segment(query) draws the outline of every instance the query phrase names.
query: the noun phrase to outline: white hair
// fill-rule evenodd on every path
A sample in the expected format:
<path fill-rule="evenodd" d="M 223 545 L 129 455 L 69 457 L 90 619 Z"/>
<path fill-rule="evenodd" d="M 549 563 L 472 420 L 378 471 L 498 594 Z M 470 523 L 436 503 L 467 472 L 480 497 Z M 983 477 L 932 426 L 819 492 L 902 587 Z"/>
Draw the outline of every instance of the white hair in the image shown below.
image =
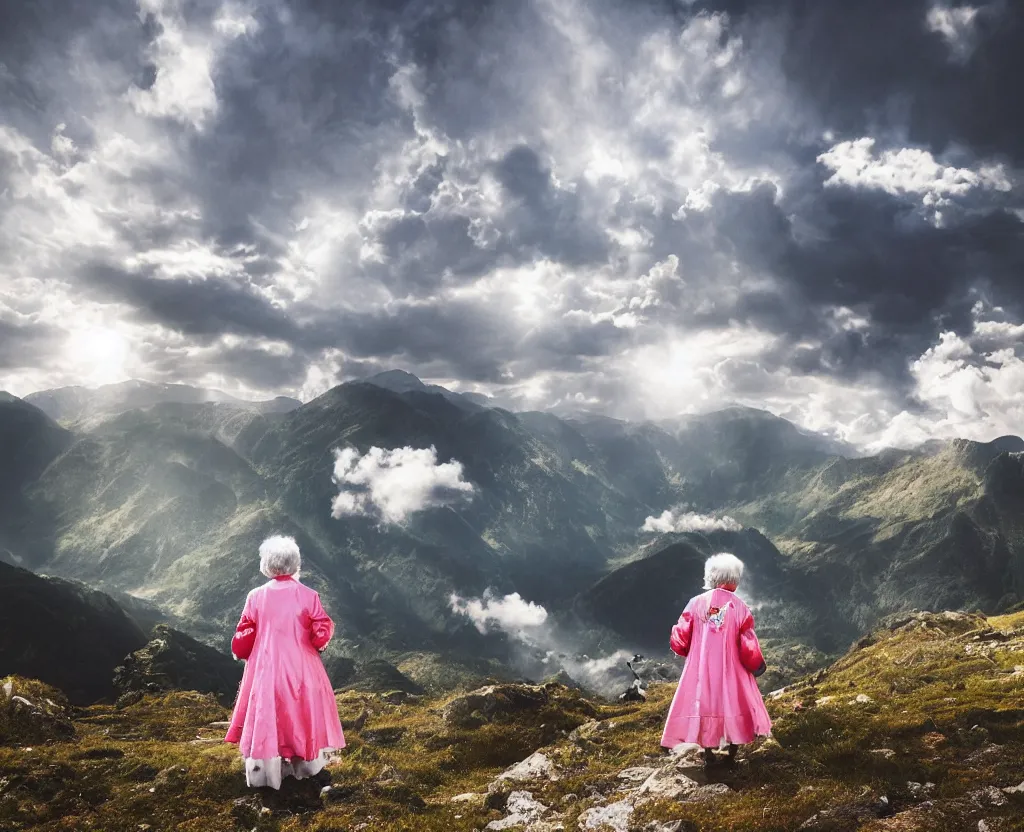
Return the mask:
<path fill-rule="evenodd" d="M 741 560 L 732 554 L 723 552 L 714 555 L 707 559 L 704 569 L 704 589 L 711 590 L 723 584 L 740 584 L 744 571 L 744 565 Z"/>
<path fill-rule="evenodd" d="M 260 560 L 260 570 L 265 576 L 272 578 L 277 576 L 296 575 L 299 571 L 301 563 L 300 549 L 293 537 L 276 535 L 270 537 L 263 541 L 259 548 Z"/>

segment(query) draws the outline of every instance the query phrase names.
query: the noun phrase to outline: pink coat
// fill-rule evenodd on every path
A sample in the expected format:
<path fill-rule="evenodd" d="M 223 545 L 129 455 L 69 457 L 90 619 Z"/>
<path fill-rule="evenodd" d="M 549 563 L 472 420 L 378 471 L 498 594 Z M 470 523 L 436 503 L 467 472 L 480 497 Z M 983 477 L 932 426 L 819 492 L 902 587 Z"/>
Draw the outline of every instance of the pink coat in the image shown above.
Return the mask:
<path fill-rule="evenodd" d="M 239 744 L 242 757 L 267 761 L 275 757 L 314 760 L 322 749 L 340 749 L 346 745 L 332 688 L 318 651 L 326 646 L 333 634 L 334 624 L 322 607 L 318 593 L 288 575 L 274 579 L 250 592 L 232 642 L 232 653 L 247 662 L 225 741 Z"/>
<path fill-rule="evenodd" d="M 687 659 L 664 729 L 661 745 L 670 748 L 682 743 L 695 743 L 705 748 L 718 748 L 721 743 L 742 744 L 752 742 L 755 737 L 770 735 L 771 722 L 753 674 L 763 662 L 763 656 L 755 633 L 753 616 L 741 598 L 726 589 L 718 588 L 691 599 L 672 631 L 670 641 L 673 651 Z"/>

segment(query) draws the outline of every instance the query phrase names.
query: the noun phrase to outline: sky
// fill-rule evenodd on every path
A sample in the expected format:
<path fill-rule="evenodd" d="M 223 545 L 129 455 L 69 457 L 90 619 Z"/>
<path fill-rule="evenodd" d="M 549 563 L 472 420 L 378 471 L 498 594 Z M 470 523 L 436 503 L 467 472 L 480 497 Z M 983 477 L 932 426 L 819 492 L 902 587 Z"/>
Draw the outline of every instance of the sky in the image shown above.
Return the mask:
<path fill-rule="evenodd" d="M 519 409 L 594 410 L 629 419 L 661 419 L 736 403 L 759 407 L 867 449 L 954 436 L 988 440 L 1024 426 L 1024 118 L 1024 6 L 1011 0 L 956 4 L 942 0 L 422 0 L 229 0 L 33 0 L 0 9 L 0 387 L 19 395 L 68 384 L 99 385 L 133 378 L 208 386 L 253 399 L 285 394 L 308 400 L 343 381 L 394 368 Z"/>

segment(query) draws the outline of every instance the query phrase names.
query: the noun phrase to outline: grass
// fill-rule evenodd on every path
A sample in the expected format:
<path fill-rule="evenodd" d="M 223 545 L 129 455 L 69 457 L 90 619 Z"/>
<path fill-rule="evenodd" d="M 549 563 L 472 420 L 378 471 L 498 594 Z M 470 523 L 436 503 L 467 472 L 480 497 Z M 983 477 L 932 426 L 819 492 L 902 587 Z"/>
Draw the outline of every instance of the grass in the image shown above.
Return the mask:
<path fill-rule="evenodd" d="M 322 805 L 314 784 L 293 782 L 279 793 L 261 796 L 247 789 L 236 749 L 219 741 L 224 730 L 210 725 L 228 717 L 213 698 L 185 692 L 147 698 L 123 710 L 99 705 L 74 713 L 76 737 L 28 747 L 9 734 L 0 749 L 0 829 L 21 830 L 161 830 L 327 832 L 356 829 L 470 832 L 503 815 L 479 800 L 452 803 L 453 796 L 470 791 L 481 795 L 502 769 L 541 748 L 559 768 L 559 780 L 527 787 L 572 831 L 585 809 L 623 798 L 620 770 L 634 766 L 659 766 L 665 762 L 657 743 L 674 686 L 653 684 L 648 701 L 634 705 L 588 701 L 569 689 L 551 685 L 546 705 L 469 728 L 450 727 L 444 720 L 445 698 L 400 699 L 353 691 L 337 695 L 349 745 L 332 769 L 338 801 Z M 909 619 L 866 640 L 826 671 L 815 673 L 768 701 L 775 725 L 774 738 L 743 751 L 739 768 L 714 775 L 732 790 L 710 801 L 661 801 L 639 806 L 632 821 L 637 829 L 650 820 L 681 820 L 685 830 L 793 830 L 817 815 L 818 829 L 976 829 L 983 818 L 993 830 L 1023 830 L 1024 803 L 1018 795 L 1002 796 L 1002 805 L 987 804 L 982 790 L 1024 782 L 1024 672 L 1024 613 L 996 618 L 933 615 Z M 886 796 L 896 817 L 876 819 L 857 809 Z"/>

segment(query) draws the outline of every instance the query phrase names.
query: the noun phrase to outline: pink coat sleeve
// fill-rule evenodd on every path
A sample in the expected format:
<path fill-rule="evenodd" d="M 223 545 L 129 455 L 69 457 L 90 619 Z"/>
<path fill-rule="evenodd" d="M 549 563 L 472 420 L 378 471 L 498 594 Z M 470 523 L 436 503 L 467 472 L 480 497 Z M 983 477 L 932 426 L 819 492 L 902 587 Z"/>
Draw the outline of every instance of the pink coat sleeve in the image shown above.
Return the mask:
<path fill-rule="evenodd" d="M 740 627 L 738 636 L 739 640 L 739 652 L 740 660 L 746 670 L 751 673 L 757 673 L 765 663 L 764 657 L 755 632 L 753 616 L 749 612 Z"/>
<path fill-rule="evenodd" d="M 231 648 L 234 656 L 239 659 L 244 660 L 249 658 L 256 639 L 256 622 L 251 602 L 251 595 L 246 600 L 244 608 L 232 640 Z"/>
<path fill-rule="evenodd" d="M 323 608 L 318 594 L 315 594 L 312 606 L 309 613 L 310 617 L 310 641 L 318 651 L 323 651 L 332 637 L 334 630 L 334 624 Z"/>
<path fill-rule="evenodd" d="M 678 655 L 684 657 L 688 655 L 693 626 L 693 618 L 689 603 L 681 615 L 676 625 L 672 629 L 670 637 L 670 648 Z"/>

